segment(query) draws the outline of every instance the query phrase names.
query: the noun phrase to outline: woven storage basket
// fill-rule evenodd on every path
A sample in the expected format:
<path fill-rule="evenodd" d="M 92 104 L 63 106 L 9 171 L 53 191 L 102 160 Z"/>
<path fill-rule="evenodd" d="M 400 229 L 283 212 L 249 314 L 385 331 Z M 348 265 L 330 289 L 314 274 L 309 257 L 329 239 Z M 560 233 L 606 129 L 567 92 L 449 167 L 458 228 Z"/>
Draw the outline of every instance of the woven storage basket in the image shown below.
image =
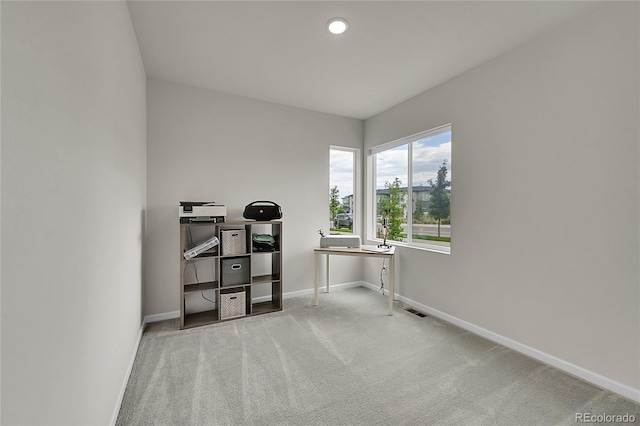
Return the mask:
<path fill-rule="evenodd" d="M 245 291 L 237 291 L 239 292 L 228 293 L 224 293 L 220 294 L 220 319 L 226 319 L 238 317 L 246 315 L 246 306 L 245 304 L 246 300 Z"/>
<path fill-rule="evenodd" d="M 246 230 L 221 230 L 221 240 L 222 255 L 227 255 L 246 254 Z"/>

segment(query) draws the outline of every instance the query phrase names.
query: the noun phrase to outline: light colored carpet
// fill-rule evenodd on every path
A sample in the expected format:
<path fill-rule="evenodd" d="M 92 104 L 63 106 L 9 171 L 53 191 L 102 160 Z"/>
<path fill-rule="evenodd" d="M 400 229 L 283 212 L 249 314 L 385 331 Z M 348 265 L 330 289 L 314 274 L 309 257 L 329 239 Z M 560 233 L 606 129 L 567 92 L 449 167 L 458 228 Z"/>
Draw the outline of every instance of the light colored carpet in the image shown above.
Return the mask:
<path fill-rule="evenodd" d="M 640 405 L 435 318 L 418 316 L 403 310 L 403 304 L 396 302 L 395 316 L 386 316 L 387 298 L 364 287 L 320 294 L 320 306 L 314 307 L 310 296 L 286 300 L 282 312 L 241 319 L 179 332 L 177 320 L 154 323 L 145 329 L 116 425 L 494 425 L 530 425 L 575 424 L 575 413 L 633 414 L 640 420 Z"/>

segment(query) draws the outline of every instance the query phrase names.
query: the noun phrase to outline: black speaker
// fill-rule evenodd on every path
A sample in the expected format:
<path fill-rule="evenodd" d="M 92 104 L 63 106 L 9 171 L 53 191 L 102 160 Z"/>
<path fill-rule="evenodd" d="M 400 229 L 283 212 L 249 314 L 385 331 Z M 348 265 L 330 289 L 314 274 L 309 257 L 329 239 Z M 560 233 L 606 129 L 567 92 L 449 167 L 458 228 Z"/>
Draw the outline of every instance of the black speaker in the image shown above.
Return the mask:
<path fill-rule="evenodd" d="M 269 221 L 282 218 L 282 208 L 277 204 L 270 201 L 254 201 L 246 206 L 243 213 L 243 218 L 259 221 Z"/>

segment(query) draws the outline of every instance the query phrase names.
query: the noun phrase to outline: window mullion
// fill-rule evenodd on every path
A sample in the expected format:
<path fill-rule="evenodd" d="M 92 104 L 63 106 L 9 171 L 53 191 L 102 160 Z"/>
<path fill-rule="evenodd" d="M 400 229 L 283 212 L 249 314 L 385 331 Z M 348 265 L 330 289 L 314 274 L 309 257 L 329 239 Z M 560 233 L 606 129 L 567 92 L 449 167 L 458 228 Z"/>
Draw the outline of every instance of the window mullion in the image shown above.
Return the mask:
<path fill-rule="evenodd" d="M 406 214 L 407 224 L 406 228 L 407 232 L 407 243 L 412 243 L 412 223 L 413 201 L 412 197 L 414 192 L 412 191 L 413 185 L 412 183 L 413 179 L 413 143 L 409 141 L 408 145 L 407 166 L 407 216 Z"/>
<path fill-rule="evenodd" d="M 377 161 L 376 154 L 372 154 L 372 160 L 370 166 L 372 173 L 373 178 L 371 183 L 372 193 L 373 194 L 372 199 L 370 202 L 370 208 L 371 214 L 369 215 L 371 220 L 370 227 L 369 226 L 370 239 L 373 240 L 377 238 L 376 230 L 377 226 L 376 221 L 377 223 Z"/>

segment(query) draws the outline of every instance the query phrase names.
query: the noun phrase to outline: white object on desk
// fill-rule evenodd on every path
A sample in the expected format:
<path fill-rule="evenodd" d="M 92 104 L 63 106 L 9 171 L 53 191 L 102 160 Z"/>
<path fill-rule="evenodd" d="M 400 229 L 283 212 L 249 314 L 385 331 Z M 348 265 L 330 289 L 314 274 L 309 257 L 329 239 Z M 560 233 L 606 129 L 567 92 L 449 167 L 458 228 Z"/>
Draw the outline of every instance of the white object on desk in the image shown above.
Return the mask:
<path fill-rule="evenodd" d="M 395 268 L 394 261 L 395 247 L 393 246 L 388 249 L 381 249 L 375 246 L 363 246 L 360 248 L 324 248 L 322 247 L 314 249 L 314 305 L 318 305 L 318 269 L 320 256 L 326 255 L 326 274 L 325 279 L 326 283 L 326 292 L 329 292 L 329 278 L 330 264 L 329 259 L 330 255 L 356 256 L 378 258 L 389 260 L 389 294 L 388 315 L 393 315 L 393 303 L 395 291 Z"/>
<path fill-rule="evenodd" d="M 359 235 L 330 235 L 328 236 L 321 236 L 320 241 L 320 247 L 323 248 L 335 247 L 344 248 L 359 248 L 361 245 L 361 240 Z"/>

